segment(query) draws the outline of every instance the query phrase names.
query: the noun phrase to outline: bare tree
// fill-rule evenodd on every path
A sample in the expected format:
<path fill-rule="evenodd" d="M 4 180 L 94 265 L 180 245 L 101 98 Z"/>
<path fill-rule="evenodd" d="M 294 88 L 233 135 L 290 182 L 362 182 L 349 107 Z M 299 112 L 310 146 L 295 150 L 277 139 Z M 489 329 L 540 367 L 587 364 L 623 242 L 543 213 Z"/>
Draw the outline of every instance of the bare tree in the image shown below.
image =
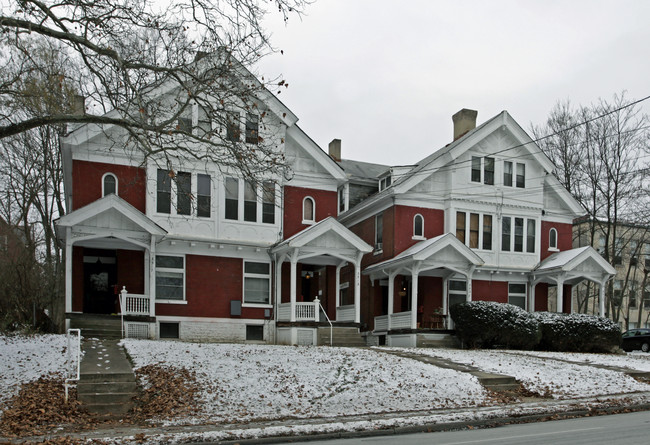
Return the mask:
<path fill-rule="evenodd" d="M 256 112 L 263 127 L 268 114 L 262 107 L 263 100 L 288 85 L 282 80 L 257 81 L 251 74 L 259 58 L 273 51 L 261 22 L 268 8 L 276 8 L 286 21 L 292 12 L 300 14 L 306 2 L 301 0 L 191 0 L 152 2 L 145 0 L 108 1 L 78 0 L 10 0 L 0 12 L 0 140 L 48 125 L 79 123 L 100 125 L 119 147 L 132 147 L 145 157 L 166 158 L 169 165 L 174 153 L 182 152 L 183 156 L 215 162 L 220 166 L 237 170 L 252 178 L 263 172 L 282 172 L 286 165 L 282 152 L 278 150 L 279 138 L 251 139 L 228 137 L 226 129 L 232 125 L 233 115 L 225 111 L 233 107 Z M 87 98 L 86 113 L 72 113 L 72 105 L 55 111 L 45 109 L 38 115 L 22 113 L 21 104 L 26 98 L 38 99 L 43 91 L 33 90 L 25 81 L 35 72 L 45 71 L 42 60 L 32 56 L 32 49 L 44 41 L 58 44 L 78 69 L 67 75 L 79 94 Z M 198 131 L 185 125 L 187 116 L 198 105 L 203 126 Z M 105 129 L 114 127 L 124 130 L 119 137 Z"/>

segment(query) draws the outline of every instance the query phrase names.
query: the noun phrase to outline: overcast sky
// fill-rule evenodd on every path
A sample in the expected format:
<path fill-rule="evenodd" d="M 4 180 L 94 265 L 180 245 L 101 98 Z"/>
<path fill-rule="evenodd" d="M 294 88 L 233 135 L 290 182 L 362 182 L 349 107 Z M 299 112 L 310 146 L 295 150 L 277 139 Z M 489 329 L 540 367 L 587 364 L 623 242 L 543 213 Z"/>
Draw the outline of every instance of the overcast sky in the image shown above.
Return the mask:
<path fill-rule="evenodd" d="M 650 0 L 597 1 L 593 0 L 534 1 L 412 0 L 317 0 L 307 8 L 302 20 L 292 16 L 286 28 L 276 16 L 268 23 L 274 45 L 285 53 L 269 56 L 260 67 L 261 73 L 282 75 L 290 86 L 278 96 L 299 118 L 298 125 L 325 150 L 333 138 L 341 138 L 343 158 L 394 165 L 414 163 L 453 140 L 451 115 L 463 108 L 478 109 L 478 125 L 506 109 L 527 131 L 532 123 L 542 125 L 555 102 L 569 98 L 573 104 L 589 104 L 626 90 L 628 97 L 637 99 L 650 95 Z"/>

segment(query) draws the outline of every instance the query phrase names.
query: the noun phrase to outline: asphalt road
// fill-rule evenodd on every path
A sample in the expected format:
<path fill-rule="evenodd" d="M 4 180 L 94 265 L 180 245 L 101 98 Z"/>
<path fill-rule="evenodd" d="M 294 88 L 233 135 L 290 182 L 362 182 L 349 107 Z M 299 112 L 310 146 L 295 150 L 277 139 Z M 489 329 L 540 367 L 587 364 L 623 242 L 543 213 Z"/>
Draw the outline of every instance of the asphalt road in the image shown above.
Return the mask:
<path fill-rule="evenodd" d="M 321 441 L 297 442 L 311 445 L 348 445 L 363 444 L 382 445 L 386 444 L 413 445 L 467 445 L 471 444 L 490 445 L 512 445 L 516 444 L 537 445 L 559 445 L 602 444 L 613 445 L 617 444 L 638 445 L 650 443 L 650 411 L 632 413 L 589 417 L 573 419 L 504 426 L 493 428 L 455 431 L 382 436 Z"/>

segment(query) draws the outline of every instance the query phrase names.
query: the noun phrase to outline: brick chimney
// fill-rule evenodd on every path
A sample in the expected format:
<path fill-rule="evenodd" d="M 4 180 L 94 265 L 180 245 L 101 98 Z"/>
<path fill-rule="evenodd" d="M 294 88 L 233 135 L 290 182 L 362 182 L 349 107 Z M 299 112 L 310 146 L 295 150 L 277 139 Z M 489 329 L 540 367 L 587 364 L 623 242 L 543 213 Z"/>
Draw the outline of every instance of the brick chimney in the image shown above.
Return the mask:
<path fill-rule="evenodd" d="M 476 120 L 478 112 L 475 110 L 466 109 L 464 108 L 459 111 L 452 116 L 454 127 L 454 141 L 465 135 L 467 133 L 475 128 L 476 128 Z"/>
<path fill-rule="evenodd" d="M 333 139 L 329 144 L 329 148 L 328 152 L 330 157 L 334 160 L 338 162 L 342 161 L 341 160 L 341 140 L 339 139 Z"/>

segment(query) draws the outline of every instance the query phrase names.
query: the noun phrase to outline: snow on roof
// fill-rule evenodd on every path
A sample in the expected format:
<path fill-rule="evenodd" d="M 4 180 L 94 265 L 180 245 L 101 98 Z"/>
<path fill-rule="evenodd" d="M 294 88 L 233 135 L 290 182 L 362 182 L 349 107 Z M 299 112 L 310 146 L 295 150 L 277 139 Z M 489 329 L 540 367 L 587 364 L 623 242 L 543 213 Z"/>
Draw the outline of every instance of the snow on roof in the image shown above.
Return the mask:
<path fill-rule="evenodd" d="M 540 271 L 552 269 L 556 268 L 560 268 L 564 266 L 572 260 L 576 258 L 588 249 L 589 249 L 589 246 L 584 246 L 586 247 L 577 248 L 565 251 L 558 252 L 553 254 L 541 262 L 535 269 Z"/>

